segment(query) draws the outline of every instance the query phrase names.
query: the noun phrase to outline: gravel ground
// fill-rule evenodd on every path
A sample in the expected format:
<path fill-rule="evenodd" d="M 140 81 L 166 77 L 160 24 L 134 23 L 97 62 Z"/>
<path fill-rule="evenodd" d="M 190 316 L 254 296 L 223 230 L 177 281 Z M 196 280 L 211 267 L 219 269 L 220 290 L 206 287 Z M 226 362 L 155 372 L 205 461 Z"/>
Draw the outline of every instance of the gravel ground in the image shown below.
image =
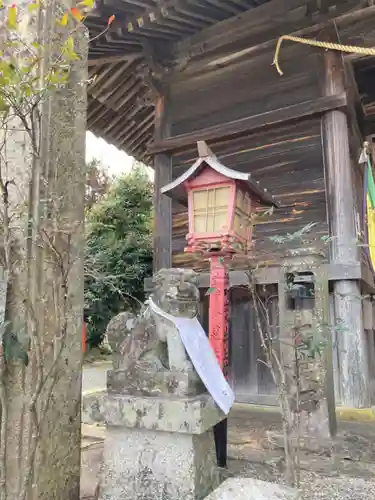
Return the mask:
<path fill-rule="evenodd" d="M 301 494 L 301 500 L 368 500 L 375 499 L 375 481 L 356 478 L 350 476 L 332 477 L 323 477 L 319 474 L 302 471 L 300 488 Z M 246 461 L 230 460 L 229 467 L 226 477 L 249 477 L 258 479 L 263 481 L 274 482 L 285 486 L 285 479 L 279 467 L 265 464 L 256 464 Z"/>
<path fill-rule="evenodd" d="M 320 499 L 327 500 L 369 500 L 375 498 L 375 482 L 362 479 L 348 477 L 336 478 L 338 479 L 324 478 L 313 479 L 309 482 L 304 482 L 302 489 L 302 500 L 316 500 Z"/>

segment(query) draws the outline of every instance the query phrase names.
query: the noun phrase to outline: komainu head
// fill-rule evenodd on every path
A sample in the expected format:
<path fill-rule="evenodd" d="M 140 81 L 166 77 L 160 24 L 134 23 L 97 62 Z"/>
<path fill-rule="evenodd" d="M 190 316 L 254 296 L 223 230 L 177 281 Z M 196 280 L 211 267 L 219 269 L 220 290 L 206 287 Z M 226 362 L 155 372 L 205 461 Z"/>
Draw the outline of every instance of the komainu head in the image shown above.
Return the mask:
<path fill-rule="evenodd" d="M 163 269 L 156 273 L 153 278 L 153 282 L 154 286 L 151 298 L 155 304 L 165 312 L 175 316 L 189 317 L 193 317 L 197 315 L 199 300 L 199 290 L 197 286 L 197 275 L 193 270 L 187 269 L 173 268 L 171 269 Z"/>

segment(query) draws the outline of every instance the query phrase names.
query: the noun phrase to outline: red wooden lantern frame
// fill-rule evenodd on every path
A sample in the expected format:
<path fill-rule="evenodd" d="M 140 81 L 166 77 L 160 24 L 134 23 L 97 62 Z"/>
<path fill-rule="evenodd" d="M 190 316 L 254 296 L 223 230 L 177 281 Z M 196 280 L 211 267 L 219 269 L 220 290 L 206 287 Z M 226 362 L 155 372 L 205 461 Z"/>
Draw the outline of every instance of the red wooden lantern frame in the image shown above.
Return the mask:
<path fill-rule="evenodd" d="M 252 233 L 252 222 L 251 218 L 258 206 L 277 206 L 276 200 L 265 189 L 261 189 L 257 181 L 253 181 L 250 174 L 236 171 L 228 168 L 221 163 L 203 141 L 198 143 L 199 158 L 187 171 L 174 181 L 161 189 L 161 193 L 166 194 L 176 199 L 183 204 L 188 205 L 189 223 L 189 232 L 186 237 L 188 244 L 185 250 L 189 252 L 195 252 L 199 250 L 214 251 L 224 251 L 230 253 L 246 252 L 251 245 Z M 224 188 L 228 188 L 228 195 L 224 206 L 226 223 L 221 227 L 210 230 L 198 230 L 195 226 L 195 206 L 194 197 L 195 193 L 207 191 L 213 192 Z M 248 199 L 249 205 L 243 218 L 247 220 L 248 227 L 242 234 L 235 228 L 236 204 L 237 195 L 241 192 Z M 207 221 L 209 208 L 207 204 Z M 214 203 L 213 210 L 217 208 Z"/>
<path fill-rule="evenodd" d="M 252 217 L 258 205 L 251 197 L 251 193 L 246 183 L 229 178 L 207 165 L 198 176 L 185 182 L 188 200 L 189 232 L 186 237 L 188 244 L 186 251 L 193 252 L 199 250 L 202 244 L 209 250 L 218 250 L 236 253 L 239 251 L 245 251 L 251 243 L 252 231 Z M 195 210 L 194 195 L 206 191 L 207 191 L 206 201 L 209 201 L 208 192 L 215 193 L 220 190 L 227 190 L 227 195 L 226 206 L 224 206 L 226 223 L 219 230 L 205 231 L 197 231 L 195 221 Z M 248 200 L 248 206 L 246 215 L 248 219 L 247 223 L 247 227 L 242 236 L 235 228 L 236 204 L 237 196 L 243 192 L 244 198 Z M 213 212 L 218 207 L 213 206 L 212 208 Z M 209 207 L 207 205 L 207 220 Z"/>

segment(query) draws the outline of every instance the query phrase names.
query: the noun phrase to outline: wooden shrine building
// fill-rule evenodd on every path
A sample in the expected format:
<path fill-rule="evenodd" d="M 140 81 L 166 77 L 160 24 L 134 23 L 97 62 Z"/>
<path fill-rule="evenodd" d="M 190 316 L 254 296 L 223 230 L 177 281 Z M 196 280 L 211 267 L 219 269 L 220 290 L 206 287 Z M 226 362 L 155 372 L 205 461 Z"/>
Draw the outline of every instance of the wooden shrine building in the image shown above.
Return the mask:
<path fill-rule="evenodd" d="M 375 57 L 329 50 L 290 41 L 283 42 L 279 56 L 282 77 L 272 64 L 278 38 L 282 35 L 296 35 L 303 38 L 364 47 L 375 46 L 375 6 L 373 0 L 100 0 L 87 21 L 92 39 L 104 29 L 109 15 L 117 16 L 109 30 L 90 44 L 89 73 L 93 78 L 88 90 L 88 129 L 155 169 L 155 222 L 154 255 L 155 269 L 166 267 L 193 267 L 199 270 L 202 290 L 202 316 L 205 323 L 205 291 L 207 276 L 203 262 L 184 251 L 187 222 L 187 208 L 159 193 L 160 188 L 186 171 L 197 158 L 196 141 L 205 140 L 222 163 L 232 169 L 249 173 L 278 200 L 279 206 L 273 213 L 260 219 L 256 226 L 252 261 L 267 262 L 258 284 L 267 286 L 274 298 L 270 303 L 270 316 L 277 332 L 282 329 L 282 309 L 287 308 L 278 269 L 290 250 L 303 248 L 305 254 L 318 255 L 329 282 L 330 323 L 336 326 L 333 330 L 333 357 L 336 403 L 350 407 L 367 407 L 374 403 L 375 357 L 375 312 L 371 294 L 375 292 L 374 274 L 364 243 L 367 229 L 364 214 L 364 166 L 359 160 L 364 141 L 370 141 L 375 131 Z M 246 283 L 245 263 L 234 261 L 231 276 L 231 299 L 230 366 L 231 378 L 238 402 L 276 405 L 275 388 L 265 366 L 256 361 L 262 354 Z"/>

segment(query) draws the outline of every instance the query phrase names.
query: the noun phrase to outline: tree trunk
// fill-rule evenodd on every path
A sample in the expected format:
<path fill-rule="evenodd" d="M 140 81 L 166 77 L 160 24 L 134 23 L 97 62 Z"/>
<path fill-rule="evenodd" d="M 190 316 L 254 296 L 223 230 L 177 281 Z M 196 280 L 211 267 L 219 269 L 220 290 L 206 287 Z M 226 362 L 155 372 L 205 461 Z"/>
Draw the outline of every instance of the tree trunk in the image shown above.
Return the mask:
<path fill-rule="evenodd" d="M 0 464 L 5 476 L 6 495 L 1 500 L 79 500 L 80 456 L 80 430 L 83 299 L 83 281 L 86 104 L 87 56 L 88 39 L 84 28 L 79 27 L 74 36 L 78 59 L 72 63 L 67 86 L 59 90 L 54 90 L 39 106 L 40 117 L 35 116 L 36 131 L 40 138 L 40 147 L 37 153 L 20 122 L 6 136 L 7 160 L 7 177 L 11 181 L 9 209 L 12 215 L 12 231 L 17 241 L 12 245 L 11 260 L 12 265 L 5 316 L 15 337 L 11 358 L 7 360 L 7 370 L 4 377 L 7 407 L 6 446 L 6 461 Z M 54 38 L 51 51 L 56 47 L 56 21 L 61 18 L 61 6 L 66 12 L 72 5 L 50 1 L 38 22 L 29 26 L 32 38 L 38 36 L 45 46 Z M 28 366 L 17 355 L 21 348 L 29 354 Z M 48 61 L 43 60 L 39 69 L 40 75 L 48 66 Z M 25 6 L 25 1 L 18 1 L 17 6 Z"/>

